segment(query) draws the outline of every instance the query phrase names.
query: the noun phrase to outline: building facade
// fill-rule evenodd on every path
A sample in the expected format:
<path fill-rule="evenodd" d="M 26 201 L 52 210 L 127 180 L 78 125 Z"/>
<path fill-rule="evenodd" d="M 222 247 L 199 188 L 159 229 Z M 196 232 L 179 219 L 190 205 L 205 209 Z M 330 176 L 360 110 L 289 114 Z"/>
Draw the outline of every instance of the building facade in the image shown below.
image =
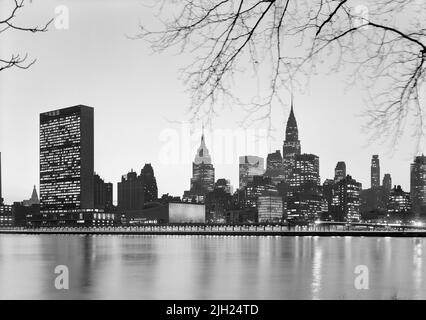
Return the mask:
<path fill-rule="evenodd" d="M 152 165 L 150 163 L 146 163 L 148 164 L 145 164 L 141 171 L 141 177 L 143 181 L 144 185 L 144 200 L 146 203 L 150 202 L 154 202 L 158 200 L 158 189 L 157 184 Z"/>
<path fill-rule="evenodd" d="M 371 161 L 371 188 L 376 188 L 380 187 L 380 165 L 379 156 L 377 155 L 373 155 Z"/>
<path fill-rule="evenodd" d="M 418 218 L 422 219 L 426 219 L 426 156 L 422 155 L 416 157 L 410 167 L 410 193 L 412 204 L 412 208 L 413 212 Z"/>
<path fill-rule="evenodd" d="M 266 170 L 264 174 L 266 176 L 270 177 L 272 181 L 273 184 L 277 185 L 281 182 L 285 180 L 284 168 L 283 161 L 280 150 L 276 150 L 274 153 L 270 153 L 267 157 Z"/>
<path fill-rule="evenodd" d="M 293 100 L 291 103 L 291 110 L 287 122 L 285 134 L 285 139 L 283 143 L 283 162 L 285 181 L 287 182 L 290 180 L 293 168 L 294 168 L 296 155 L 301 155 L 301 146 L 298 135 L 298 128 L 296 119 L 294 114 L 293 105 Z"/>
<path fill-rule="evenodd" d="M 215 179 L 215 170 L 208 150 L 205 141 L 204 132 L 201 137 L 201 142 L 193 162 L 192 167 L 192 177 L 190 183 L 190 190 L 184 192 L 183 198 L 183 202 L 204 203 L 206 195 L 214 189 Z"/>
<path fill-rule="evenodd" d="M 349 175 L 346 176 L 346 177 L 338 182 L 335 187 L 335 192 L 333 198 L 333 219 L 336 221 L 342 221 L 355 222 L 360 221 L 360 193 L 362 189 L 362 184 L 358 182 Z"/>
<path fill-rule="evenodd" d="M 105 183 L 103 179 L 97 174 L 95 174 L 94 177 L 94 207 L 98 209 L 105 209 L 109 210 L 113 209 L 113 184 L 111 183 Z"/>
<path fill-rule="evenodd" d="M 118 203 L 117 203 L 119 211 L 142 210 L 144 206 L 144 187 L 143 180 L 136 172 L 132 171 L 122 176 L 121 182 L 117 183 L 117 187 Z"/>
<path fill-rule="evenodd" d="M 322 195 L 320 186 L 319 165 L 319 157 L 312 154 L 301 154 L 295 156 L 294 168 L 292 172 L 287 200 L 287 219 L 292 220 L 300 220 L 304 221 L 309 220 L 314 220 L 318 219 L 322 211 Z"/>
<path fill-rule="evenodd" d="M 393 217 L 394 215 L 401 214 L 410 214 L 412 211 L 411 204 L 410 195 L 408 192 L 404 192 L 399 184 L 398 186 L 394 186 L 390 193 L 389 200 L 387 207 L 387 212 L 390 217 Z"/>
<path fill-rule="evenodd" d="M 257 205 L 258 213 L 258 223 L 281 223 L 283 220 L 283 204 L 282 197 L 275 193 L 264 193 L 258 197 Z"/>
<path fill-rule="evenodd" d="M 85 220 L 85 213 L 93 209 L 94 205 L 93 189 L 94 165 L 94 108 L 82 105 L 72 107 L 56 110 L 40 114 L 40 210 L 42 224 L 52 225 L 63 224 L 71 224 Z"/>

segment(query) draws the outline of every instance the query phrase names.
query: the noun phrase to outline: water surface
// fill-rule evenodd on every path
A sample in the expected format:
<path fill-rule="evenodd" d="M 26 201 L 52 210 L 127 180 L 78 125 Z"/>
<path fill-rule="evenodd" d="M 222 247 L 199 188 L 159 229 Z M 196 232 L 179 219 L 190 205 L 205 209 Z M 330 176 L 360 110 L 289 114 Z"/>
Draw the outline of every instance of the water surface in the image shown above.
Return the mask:
<path fill-rule="evenodd" d="M 426 299 L 426 256 L 423 250 L 426 244 L 426 239 L 406 238 L 310 237 L 163 236 L 95 235 L 0 235 L 0 299 L 225 299 Z M 54 270 L 57 265 L 67 265 L 70 273 L 70 290 L 57 290 L 54 285 L 55 275 Z M 354 271 L 358 265 L 368 266 L 369 290 L 356 290 L 354 283 L 357 276 Z"/>

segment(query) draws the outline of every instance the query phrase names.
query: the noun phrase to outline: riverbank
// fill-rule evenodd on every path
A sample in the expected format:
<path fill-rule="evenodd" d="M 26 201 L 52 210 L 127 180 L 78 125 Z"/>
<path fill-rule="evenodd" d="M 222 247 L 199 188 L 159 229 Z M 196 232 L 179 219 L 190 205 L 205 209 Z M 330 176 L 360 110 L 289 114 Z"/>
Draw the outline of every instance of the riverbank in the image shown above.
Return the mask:
<path fill-rule="evenodd" d="M 175 230 L 156 230 L 154 231 L 146 230 L 81 230 L 77 229 L 71 230 L 43 229 L 45 230 L 33 229 L 19 229 L 15 230 L 11 229 L 9 230 L 0 230 L 0 234 L 22 234 L 41 235 L 45 234 L 82 235 L 171 235 L 194 236 L 308 236 L 331 237 L 344 237 L 348 236 L 353 237 L 426 237 L 426 231 L 340 231 L 283 231 L 279 230 L 251 231 L 241 231 L 221 230 L 223 231 L 207 230 L 203 231 L 199 230 L 194 231 L 186 230 L 177 231 Z"/>

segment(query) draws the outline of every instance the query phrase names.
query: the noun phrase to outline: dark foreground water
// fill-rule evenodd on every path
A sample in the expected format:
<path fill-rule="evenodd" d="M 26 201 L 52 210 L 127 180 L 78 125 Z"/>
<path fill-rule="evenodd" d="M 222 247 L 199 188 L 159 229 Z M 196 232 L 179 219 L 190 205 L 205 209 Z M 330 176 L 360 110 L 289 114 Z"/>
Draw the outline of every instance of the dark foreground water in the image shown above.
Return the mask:
<path fill-rule="evenodd" d="M 0 235 L 0 299 L 7 299 L 161 299 L 426 299 L 426 239 L 406 238 L 308 237 L 216 237 L 194 236 L 117 236 L 35 235 Z M 56 275 L 53 271 L 57 265 L 66 265 L 69 270 L 69 290 L 57 290 L 54 285 Z M 357 275 L 354 270 L 360 265 L 366 266 L 368 270 L 368 289 L 358 290 L 355 285 Z M 363 267 L 362 276 L 367 275 Z"/>

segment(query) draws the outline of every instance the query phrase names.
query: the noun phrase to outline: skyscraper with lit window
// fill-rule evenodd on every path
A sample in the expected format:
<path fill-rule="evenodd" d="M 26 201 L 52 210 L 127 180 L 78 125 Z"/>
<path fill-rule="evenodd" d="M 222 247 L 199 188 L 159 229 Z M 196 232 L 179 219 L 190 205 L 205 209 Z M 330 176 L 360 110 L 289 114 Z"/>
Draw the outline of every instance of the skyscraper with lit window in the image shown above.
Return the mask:
<path fill-rule="evenodd" d="M 51 224 L 73 222 L 84 219 L 84 209 L 93 209 L 94 205 L 94 125 L 94 108 L 82 105 L 46 112 L 40 114 L 40 208 L 43 224 Z"/>
<path fill-rule="evenodd" d="M 413 212 L 420 218 L 426 219 L 426 156 L 422 155 L 416 157 L 410 167 L 410 192 L 412 204 L 412 208 Z"/>
<path fill-rule="evenodd" d="M 380 164 L 379 157 L 378 155 L 374 155 L 372 156 L 371 165 L 371 188 L 376 188 L 380 187 Z"/>
<path fill-rule="evenodd" d="M 209 192 L 213 191 L 215 183 L 215 170 L 212 163 L 211 157 L 207 148 L 205 141 L 204 132 L 201 137 L 201 142 L 194 159 L 193 164 L 192 177 L 190 182 L 191 186 L 189 191 L 185 191 L 183 197 L 183 202 L 204 202 L 206 196 Z"/>
<path fill-rule="evenodd" d="M 333 216 L 334 220 L 339 221 L 344 221 L 355 222 L 360 220 L 360 193 L 362 189 L 362 185 L 354 179 L 348 174 L 344 179 L 340 180 L 335 186 L 335 191 L 334 191 L 332 207 L 333 207 Z"/>
<path fill-rule="evenodd" d="M 295 162 L 290 181 L 290 186 L 287 196 L 287 218 L 290 220 L 313 220 L 317 219 L 322 211 L 322 196 L 320 188 L 319 163 L 319 157 L 312 154 L 301 154 L 295 156 Z"/>
<path fill-rule="evenodd" d="M 407 214 L 411 213 L 411 204 L 410 195 L 408 192 L 404 192 L 399 184 L 398 186 L 394 186 L 394 187 L 390 192 L 389 201 L 387 205 L 387 212 L 390 217 L 392 217 L 392 215 L 399 214 Z"/>
<path fill-rule="evenodd" d="M 301 151 L 301 145 L 298 136 L 298 128 L 296 119 L 294 114 L 293 105 L 293 98 L 291 104 L 291 109 L 287 123 L 286 128 L 285 139 L 283 143 L 283 161 L 285 181 L 287 182 L 291 178 L 291 174 L 294 167 L 296 155 L 300 155 Z"/>

